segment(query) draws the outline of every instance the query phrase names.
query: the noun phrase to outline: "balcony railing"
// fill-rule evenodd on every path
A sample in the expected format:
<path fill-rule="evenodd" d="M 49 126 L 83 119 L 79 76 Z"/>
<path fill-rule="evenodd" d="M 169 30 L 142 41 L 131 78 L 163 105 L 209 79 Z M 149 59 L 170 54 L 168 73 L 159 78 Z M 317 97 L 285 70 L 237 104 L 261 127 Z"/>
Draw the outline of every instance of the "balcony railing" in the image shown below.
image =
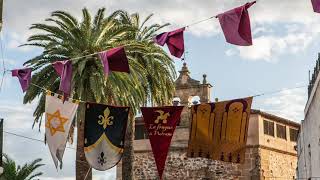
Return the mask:
<path fill-rule="evenodd" d="M 309 77 L 308 93 L 308 98 L 310 97 L 311 93 L 312 90 L 318 75 L 320 70 L 320 53 L 318 53 L 318 59 L 316 61 L 316 66 L 315 66 L 311 77 Z"/>

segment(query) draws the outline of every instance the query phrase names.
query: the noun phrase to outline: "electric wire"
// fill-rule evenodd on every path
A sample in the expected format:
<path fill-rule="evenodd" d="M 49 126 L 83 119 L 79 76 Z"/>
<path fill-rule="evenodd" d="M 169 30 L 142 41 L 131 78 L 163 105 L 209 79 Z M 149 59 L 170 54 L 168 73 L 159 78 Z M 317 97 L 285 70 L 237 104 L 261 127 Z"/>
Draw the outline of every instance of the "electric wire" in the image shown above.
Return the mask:
<path fill-rule="evenodd" d="M 208 18 L 197 21 L 194 22 L 184 26 L 182 27 L 190 28 L 188 27 L 193 26 L 201 23 L 212 19 L 216 17 L 216 15 L 214 16 L 212 16 Z M 67 58 L 65 59 L 72 60 L 80 59 L 82 58 L 91 56 L 96 55 L 104 51 L 99 51 L 101 52 L 97 52 L 85 55 L 72 58 Z M 12 71 L 10 70 L 2 69 L 6 72 L 8 71 Z M 1 43 L 1 50 L 2 48 L 2 41 Z M 125 45 L 123 46 L 127 46 L 129 45 Z"/>
<path fill-rule="evenodd" d="M 254 95 L 248 96 L 249 97 L 257 97 L 269 95 L 275 94 L 283 92 L 290 90 L 304 88 L 308 86 L 306 85 L 300 85 L 302 86 L 298 86 L 290 88 L 281 89 L 273 91 L 270 91 Z M 29 83 L 32 85 L 43 90 L 43 91 L 47 92 L 47 91 L 51 92 L 51 91 L 45 88 L 33 83 Z M 81 102 L 86 102 L 86 101 L 79 99 L 69 98 L 69 99 Z M 63 96 L 62 94 L 56 93 L 55 94 Z"/>
<path fill-rule="evenodd" d="M 308 86 L 309 85 L 300 85 L 302 86 L 298 86 L 291 88 L 280 89 L 278 90 L 266 92 L 259 94 L 254 95 L 251 97 L 256 97 L 268 95 L 275 94 L 289 90 L 304 88 Z"/>
<path fill-rule="evenodd" d="M 4 52 L 3 43 L 2 33 L 0 33 L 0 45 L 1 55 L 3 70 L 2 76 L 0 82 L 0 92 L 1 92 L 5 76 L 6 72 L 5 62 L 4 58 L 4 54 L 3 50 Z"/>
<path fill-rule="evenodd" d="M 12 135 L 18 137 L 32 141 L 40 142 L 44 143 L 44 141 L 42 140 L 33 138 L 26 136 L 14 133 L 13 132 L 3 131 L 4 133 Z M 268 178 L 283 179 L 289 179 L 289 177 L 281 177 L 267 176 L 269 177 L 265 176 L 264 177 L 264 178 Z M 66 148 L 75 150 L 77 149 L 72 147 L 66 146 L 66 147 Z M 297 180 L 302 180 L 307 179 L 309 178 L 297 178 Z M 81 161 L 77 160 L 77 162 L 79 162 L 87 164 L 86 162 Z M 320 177 L 309 177 L 312 178 L 320 178 Z M 239 176 L 242 177 L 250 177 L 248 176 Z M 87 175 L 89 172 L 88 170 Z"/>
<path fill-rule="evenodd" d="M 22 135 L 7 131 L 4 130 L 3 132 L 7 134 L 8 134 L 18 137 L 26 139 L 33 141 L 35 141 L 45 143 L 45 141 L 43 140 L 33 138 Z M 66 148 L 76 150 L 75 148 L 68 146 L 66 146 Z"/>

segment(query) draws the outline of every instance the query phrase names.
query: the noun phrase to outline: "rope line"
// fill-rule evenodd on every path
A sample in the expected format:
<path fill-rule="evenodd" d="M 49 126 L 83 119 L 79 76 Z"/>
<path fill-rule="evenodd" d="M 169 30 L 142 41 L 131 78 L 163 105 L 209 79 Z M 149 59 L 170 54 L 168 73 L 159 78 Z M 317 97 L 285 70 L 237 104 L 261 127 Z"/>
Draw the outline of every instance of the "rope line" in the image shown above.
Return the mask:
<path fill-rule="evenodd" d="M 84 180 L 86 180 L 89 174 L 92 169 L 93 168 L 89 167 L 85 177 Z"/>
<path fill-rule="evenodd" d="M 303 86 L 298 86 L 291 88 L 282 89 L 273 91 L 265 92 L 263 93 L 250 96 L 248 97 L 259 97 L 269 95 L 275 94 L 290 90 L 303 88 L 309 86 L 307 85 L 301 85 Z M 52 91 L 49 90 L 36 84 L 32 83 L 29 84 L 32 85 L 46 92 L 48 91 L 52 92 Z M 80 99 L 69 98 L 69 99 L 77 101 L 78 101 L 83 103 L 88 102 Z M 54 91 L 55 94 L 63 96 L 63 94 L 56 93 Z"/>
<path fill-rule="evenodd" d="M 38 85 L 33 83 L 30 83 L 30 85 L 32 85 L 46 92 L 48 92 L 48 91 L 61 96 L 65 96 L 64 95 L 59 93 L 53 92 L 52 91 Z M 79 99 L 76 99 L 68 97 L 68 99 L 69 99 L 81 102 L 87 102 Z"/>
<path fill-rule="evenodd" d="M 212 16 L 208 18 L 197 21 L 194 22 L 184 26 L 182 27 L 190 28 L 190 26 L 193 26 L 201 23 L 212 19 L 217 17 L 217 15 L 213 16 Z M 90 54 L 89 54 L 82 56 L 71 58 L 67 58 L 65 59 L 72 60 L 80 59 L 82 58 L 91 56 L 101 53 L 99 52 L 104 52 L 102 51 L 98 52 L 97 52 Z M 10 70 L 6 70 L 5 68 L 2 70 L 7 71 L 12 71 Z M 1 50 L 2 48 L 2 41 L 1 43 Z M 129 45 L 123 45 L 124 47 Z M 3 59 L 3 55 L 2 53 L 2 57 Z"/>
<path fill-rule="evenodd" d="M 28 140 L 40 142 L 45 143 L 43 140 L 33 138 L 18 134 L 12 132 L 4 131 L 3 132 L 5 133 L 16 136 L 21 138 L 28 139 Z M 72 147 L 66 146 L 66 148 L 76 150 L 76 149 Z"/>
<path fill-rule="evenodd" d="M 10 132 L 6 131 L 3 132 L 5 133 L 19 137 L 33 141 L 42 142 L 44 143 L 44 141 L 42 140 L 29 137 L 25 136 Z M 262 176 L 265 178 L 270 178 L 283 179 L 287 179 L 290 177 L 282 177 L 266 176 Z M 66 148 L 76 150 L 75 148 L 66 146 Z M 90 167 L 87 173 L 86 172 L 86 177 L 87 177 L 89 173 L 91 168 Z M 297 180 L 300 180 L 307 179 L 309 178 L 297 178 Z M 77 162 L 80 162 L 86 164 L 88 163 L 81 161 L 77 160 Z M 241 177 L 251 177 L 249 176 L 238 176 Z M 312 178 L 320 178 L 320 177 L 309 177 Z"/>
<path fill-rule="evenodd" d="M 217 16 L 211 16 L 211 17 L 197 21 L 188 25 L 187 25 L 183 27 L 190 28 L 190 26 L 193 26 L 198 24 L 212 19 L 216 17 Z"/>
<path fill-rule="evenodd" d="M 253 97 L 257 97 L 267 95 L 275 94 L 285 91 L 290 90 L 303 88 L 309 86 L 307 85 L 301 85 L 303 86 L 299 86 L 291 88 L 281 89 L 273 91 L 263 93 L 251 96 Z"/>
<path fill-rule="evenodd" d="M 80 56 L 72 58 L 67 58 L 64 60 L 73 60 L 80 59 L 86 57 L 92 56 L 100 53 L 104 51 L 99 51 L 101 52 L 97 52 L 90 54 L 82 56 Z M 13 71 L 11 70 L 4 69 L 4 73 L 7 72 Z"/>
<path fill-rule="evenodd" d="M 5 62 L 4 57 L 4 52 L 3 52 L 4 50 L 3 45 L 3 41 L 2 34 L 0 34 L 0 41 L 1 55 L 3 70 L 2 77 L 0 83 L 0 93 L 3 85 L 3 84 L 6 72 Z"/>

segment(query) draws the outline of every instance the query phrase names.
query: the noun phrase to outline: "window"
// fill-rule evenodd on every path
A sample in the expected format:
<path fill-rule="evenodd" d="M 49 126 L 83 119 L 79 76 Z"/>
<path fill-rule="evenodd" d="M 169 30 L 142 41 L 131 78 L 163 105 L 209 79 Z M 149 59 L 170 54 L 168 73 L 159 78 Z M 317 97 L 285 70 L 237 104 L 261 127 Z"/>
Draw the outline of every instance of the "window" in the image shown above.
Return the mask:
<path fill-rule="evenodd" d="M 290 128 L 290 141 L 295 142 L 297 142 L 298 132 L 298 131 L 299 130 Z"/>
<path fill-rule="evenodd" d="M 274 122 L 269 121 L 265 120 L 264 121 L 264 134 L 272 136 L 274 136 Z"/>
<path fill-rule="evenodd" d="M 144 139 L 148 139 L 148 136 L 146 132 L 145 128 L 143 124 L 139 125 L 136 125 L 135 128 L 135 140 Z"/>
<path fill-rule="evenodd" d="M 286 126 L 285 126 L 278 124 L 277 125 L 277 137 L 279 138 L 286 139 Z"/>

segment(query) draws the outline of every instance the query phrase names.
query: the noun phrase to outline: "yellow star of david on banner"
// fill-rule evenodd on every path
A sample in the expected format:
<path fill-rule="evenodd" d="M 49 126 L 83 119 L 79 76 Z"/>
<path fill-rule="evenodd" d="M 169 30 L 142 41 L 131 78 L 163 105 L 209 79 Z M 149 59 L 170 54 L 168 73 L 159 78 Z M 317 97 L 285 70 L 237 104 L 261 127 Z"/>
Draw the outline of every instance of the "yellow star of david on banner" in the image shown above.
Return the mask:
<path fill-rule="evenodd" d="M 59 110 L 57 110 L 54 114 L 46 113 L 47 117 L 47 121 L 45 126 L 50 129 L 51 136 L 53 136 L 57 131 L 61 132 L 65 132 L 64 125 L 68 120 L 68 118 L 62 117 Z"/>

